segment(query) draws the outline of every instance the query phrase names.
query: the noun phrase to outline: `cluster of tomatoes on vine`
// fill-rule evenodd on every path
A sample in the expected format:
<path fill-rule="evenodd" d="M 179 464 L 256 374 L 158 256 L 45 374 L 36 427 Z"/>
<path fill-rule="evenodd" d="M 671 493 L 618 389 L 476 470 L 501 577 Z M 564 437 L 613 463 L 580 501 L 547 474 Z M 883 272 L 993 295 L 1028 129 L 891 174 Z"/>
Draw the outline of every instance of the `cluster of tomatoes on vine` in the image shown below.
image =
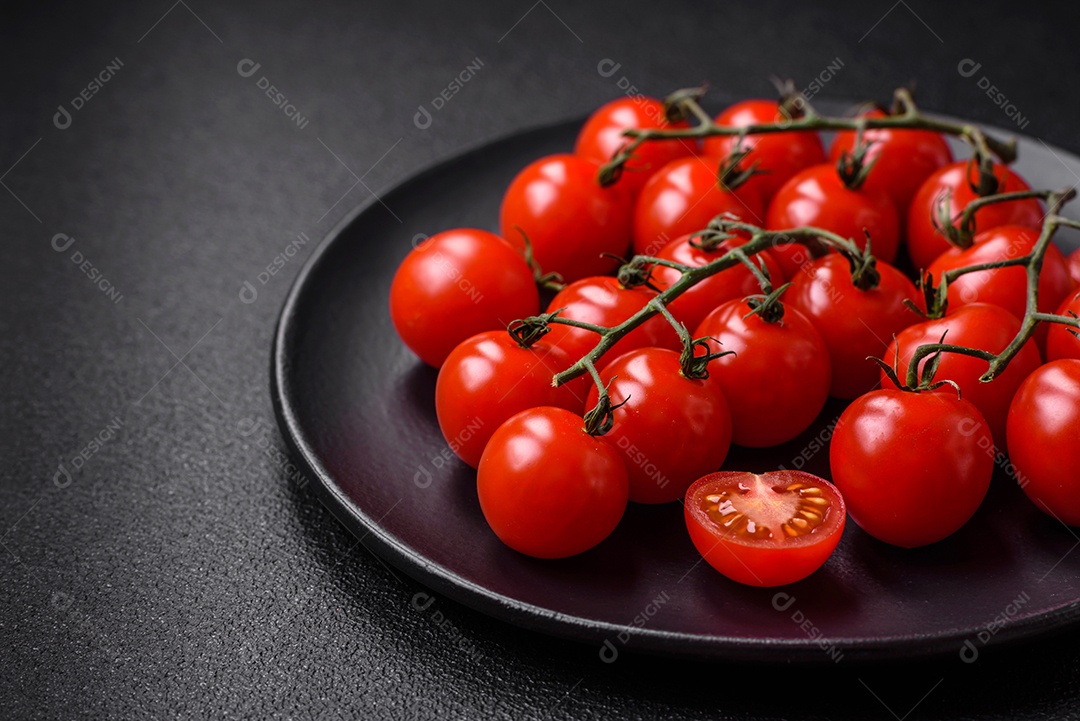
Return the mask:
<path fill-rule="evenodd" d="M 1070 525 L 1080 525 L 1080 483 L 1065 470 L 1080 441 L 1080 342 L 1065 324 L 1044 323 L 991 382 L 982 382 L 989 356 L 1006 351 L 1032 313 L 1080 314 L 1080 252 L 1066 258 L 1053 244 L 1039 252 L 1038 309 L 1028 308 L 1028 268 L 1047 213 L 1037 196 L 967 207 L 983 196 L 1029 190 L 1026 182 L 1005 164 L 956 159 L 941 132 L 916 127 L 841 129 L 827 151 L 818 131 L 782 128 L 793 119 L 790 102 L 740 101 L 711 120 L 691 98 L 683 105 L 635 95 L 605 104 L 582 126 L 573 152 L 539 158 L 515 176 L 502 199 L 499 234 L 459 228 L 432 236 L 407 255 L 393 278 L 390 315 L 403 342 L 438 372 L 435 402 L 439 425 L 453 452 L 477 471 L 479 504 L 492 531 L 512 549 L 539 558 L 561 558 L 584 552 L 606 539 L 631 503 L 682 503 L 690 539 L 710 564 L 737 582 L 767 586 L 794 582 L 821 567 L 838 543 L 848 514 L 867 533 L 887 543 L 911 548 L 943 540 L 969 520 L 987 493 L 995 463 L 1011 463 L 1025 491 L 1047 513 Z M 831 434 L 832 482 L 799 471 L 719 472 L 732 444 L 768 448 L 794 439 L 814 422 L 829 396 L 851 401 Z M 651 139 L 628 146 L 626 131 L 691 129 L 687 107 L 703 123 L 732 128 L 780 124 L 765 132 Z M 978 353 L 936 351 L 907 368 L 919 347 L 943 342 Z M 991 267 L 957 276 L 945 289 L 933 285 L 949 271 L 974 265 Z M 903 253 L 920 274 L 913 279 L 894 266 Z M 862 107 L 861 118 L 888 118 L 890 110 Z"/>

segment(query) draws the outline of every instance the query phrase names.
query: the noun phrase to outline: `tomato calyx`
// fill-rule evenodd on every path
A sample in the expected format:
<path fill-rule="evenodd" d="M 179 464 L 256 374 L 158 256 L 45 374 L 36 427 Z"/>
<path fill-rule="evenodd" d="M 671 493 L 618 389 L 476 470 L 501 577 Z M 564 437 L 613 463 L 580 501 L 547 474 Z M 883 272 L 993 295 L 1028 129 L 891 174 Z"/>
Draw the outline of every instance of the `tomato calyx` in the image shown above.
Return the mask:
<path fill-rule="evenodd" d="M 617 376 L 612 376 L 606 385 L 601 382 L 598 374 L 592 364 L 586 361 L 598 390 L 597 404 L 584 414 L 584 431 L 591 436 L 601 436 L 609 432 L 614 425 L 614 412 L 630 400 L 629 395 L 620 403 L 614 404 L 610 397 L 609 389 L 612 383 L 616 380 Z"/>
<path fill-rule="evenodd" d="M 719 165 L 717 175 L 717 182 L 720 189 L 730 191 L 738 188 L 755 175 L 766 174 L 770 171 L 759 168 L 759 163 L 756 159 L 746 168 L 742 167 L 743 160 L 752 152 L 752 148 L 746 148 L 743 144 L 744 136 L 740 136 L 731 152 Z"/>
<path fill-rule="evenodd" d="M 788 282 L 769 293 L 749 296 L 745 301 L 751 310 L 742 317 L 745 319 L 756 314 L 766 322 L 774 324 L 781 324 L 784 314 L 784 307 L 779 297 L 789 288 L 792 283 Z"/>
<path fill-rule="evenodd" d="M 514 229 L 521 235 L 524 245 L 524 259 L 527 265 L 532 272 L 535 282 L 540 289 L 558 292 L 566 286 L 562 275 L 556 272 L 544 273 L 539 263 L 535 258 L 532 244 L 526 232 L 519 225 L 513 225 Z"/>
<path fill-rule="evenodd" d="M 993 172 L 994 165 L 991 157 L 985 156 L 977 149 L 972 157 L 967 162 L 967 182 L 972 191 L 980 197 L 995 195 L 1003 185 L 1002 181 Z M 972 168 L 977 165 L 978 171 L 978 181 L 972 181 Z"/>
<path fill-rule="evenodd" d="M 867 360 L 871 360 L 877 363 L 891 383 L 900 391 L 916 393 L 931 392 L 948 384 L 956 390 L 957 398 L 961 398 L 961 389 L 955 381 L 949 380 L 934 381 L 943 352 L 964 352 L 972 350 L 964 347 L 945 344 L 946 330 L 937 343 L 930 346 L 933 350 L 922 367 L 920 378 L 918 358 L 919 350 L 927 346 L 919 346 L 909 365 L 907 377 L 903 383 L 899 377 L 899 345 L 892 365 L 874 356 L 868 356 Z"/>
<path fill-rule="evenodd" d="M 848 262 L 851 276 L 852 284 L 861 291 L 869 291 L 879 286 L 881 277 L 876 265 L 877 259 L 871 252 L 871 239 L 869 233 L 863 229 L 866 240 L 865 250 L 859 250 L 856 245 L 854 249 L 843 247 L 838 249 Z"/>
<path fill-rule="evenodd" d="M 559 313 L 562 309 L 553 312 L 522 319 L 515 319 L 508 324 L 507 331 L 510 336 L 521 348 L 528 349 L 537 342 L 551 330 L 548 321 Z"/>
<path fill-rule="evenodd" d="M 708 87 L 706 83 L 700 86 L 680 89 L 675 91 L 664 98 L 663 103 L 666 120 L 671 123 L 677 123 L 689 120 L 692 114 L 687 108 L 692 104 L 697 104 L 704 98 Z"/>
<path fill-rule="evenodd" d="M 858 130 L 855 148 L 850 152 L 844 152 L 837 163 L 837 170 L 840 178 L 846 188 L 853 191 L 858 190 L 866 180 L 877 161 L 877 157 L 867 161 L 867 155 L 874 143 L 866 141 L 862 136 L 862 131 Z"/>
<path fill-rule="evenodd" d="M 715 339 L 703 338 L 693 339 L 689 344 L 685 344 L 680 356 L 680 374 L 691 380 L 704 380 L 709 377 L 708 364 L 714 360 L 729 355 L 737 355 L 735 351 L 726 351 L 712 352 L 711 347 L 708 341 Z M 697 355 L 697 348 L 705 349 L 704 355 Z"/>

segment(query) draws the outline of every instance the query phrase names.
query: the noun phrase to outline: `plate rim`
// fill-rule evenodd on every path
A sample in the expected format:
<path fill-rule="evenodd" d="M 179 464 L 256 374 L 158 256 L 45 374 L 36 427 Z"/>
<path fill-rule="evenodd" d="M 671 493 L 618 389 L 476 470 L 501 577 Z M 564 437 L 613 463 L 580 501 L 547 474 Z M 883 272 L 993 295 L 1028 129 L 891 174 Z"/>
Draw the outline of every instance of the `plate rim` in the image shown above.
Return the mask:
<path fill-rule="evenodd" d="M 276 320 L 270 356 L 270 393 L 275 416 L 283 441 L 314 483 L 319 499 L 377 560 L 385 562 L 420 583 L 469 608 L 512 625 L 583 643 L 611 644 L 619 634 L 630 633 L 630 638 L 617 649 L 683 658 L 817 664 L 832 659 L 824 648 L 840 648 L 841 658 L 865 661 L 896 661 L 958 653 L 987 625 L 931 633 L 868 637 L 758 639 L 658 630 L 596 620 L 553 610 L 496 593 L 423 556 L 381 527 L 378 521 L 355 504 L 324 467 L 304 431 L 293 402 L 294 392 L 289 373 L 291 366 L 289 347 L 296 333 L 296 319 L 311 278 L 351 224 L 391 196 L 407 191 L 409 187 L 468 159 L 506 143 L 581 126 L 583 117 L 530 126 L 469 145 L 397 182 L 380 195 L 373 194 L 344 215 L 320 241 L 291 284 Z M 1080 598 L 1065 607 L 1008 623 L 978 648 L 997 647 L 1038 637 L 1080 622 Z M 975 123 L 987 131 L 1011 137 L 1039 140 L 987 124 Z M 1053 153 L 1064 152 L 1080 167 L 1080 157 L 1065 148 L 1045 144 Z M 843 105 L 845 100 L 828 98 L 827 104 Z"/>

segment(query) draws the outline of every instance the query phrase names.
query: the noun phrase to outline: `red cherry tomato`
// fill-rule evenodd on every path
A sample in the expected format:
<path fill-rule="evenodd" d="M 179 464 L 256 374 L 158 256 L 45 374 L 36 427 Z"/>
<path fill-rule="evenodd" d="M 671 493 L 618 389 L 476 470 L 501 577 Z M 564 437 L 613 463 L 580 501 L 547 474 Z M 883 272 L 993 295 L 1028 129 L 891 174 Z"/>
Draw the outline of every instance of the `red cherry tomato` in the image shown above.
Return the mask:
<path fill-rule="evenodd" d="M 884 193 L 863 187 L 857 190 L 847 189 L 833 164 L 821 164 L 804 170 L 793 177 L 778 191 L 767 211 L 766 227 L 774 231 L 810 226 L 822 228 L 854 241 L 862 249 L 867 245 L 864 229 L 870 234 L 872 254 L 890 264 L 896 256 L 899 243 L 899 219 L 893 201 Z M 799 268 L 811 259 L 802 244 L 777 245 L 774 252 L 787 277 L 793 278 Z"/>
<path fill-rule="evenodd" d="M 1080 476 L 1073 465 L 1080 445 L 1080 359 L 1062 359 L 1048 363 L 1032 373 L 1019 388 L 1010 408 L 1007 428 L 1010 459 L 1017 469 L 1018 481 L 1026 494 L 1041 510 L 1069 526 L 1080 526 Z"/>
<path fill-rule="evenodd" d="M 613 272 L 618 262 L 601 255 L 605 253 L 620 257 L 625 255 L 629 246 L 632 203 L 630 194 L 617 186 L 603 188 L 596 182 L 600 163 L 574 155 L 562 154 L 544 157 L 530 164 L 513 179 L 503 198 L 500 213 L 501 234 L 518 247 L 525 247 L 518 228 L 525 232 L 531 242 L 535 259 L 544 273 L 557 272 L 568 282 L 588 276 Z"/>
<path fill-rule="evenodd" d="M 917 393 L 884 388 L 857 398 L 842 414 L 833 431 L 830 449 L 830 462 L 833 481 L 843 495 L 852 519 L 871 536 L 890 544 L 907 548 L 922 546 L 942 540 L 962 527 L 978 508 L 988 490 L 993 470 L 993 457 L 986 452 L 992 442 L 981 414 L 971 402 L 959 398 L 954 388 L 951 393 Z"/>
<path fill-rule="evenodd" d="M 523 348 L 505 331 L 488 331 L 472 337 L 455 348 L 441 367 L 436 384 L 435 405 L 440 428 L 450 447 L 463 461 L 475 468 L 490 437 L 503 422 L 520 411 L 539 406 L 555 406 L 581 414 L 588 389 L 586 376 L 556 388 L 551 383 L 553 375 L 568 368 L 574 361 L 565 352 L 542 339 L 528 348 Z"/>
<path fill-rule="evenodd" d="M 605 164 L 630 140 L 622 133 L 628 129 L 674 129 L 690 127 L 686 121 L 671 123 L 666 119 L 663 102 L 646 96 L 637 95 L 612 101 L 602 106 L 589 117 L 579 134 L 575 146 L 575 154 Z M 625 164 L 617 184 L 636 196 L 651 175 L 672 160 L 697 153 L 697 148 L 695 139 L 647 140 L 634 151 L 633 159 Z"/>
<path fill-rule="evenodd" d="M 893 266 L 880 261 L 875 265 L 881 279 L 876 287 L 862 291 L 853 284 L 849 262 L 841 254 L 829 254 L 802 268 L 793 280 L 784 297 L 789 305 L 802 311 L 820 332 L 829 350 L 832 378 L 830 396 L 846 399 L 852 399 L 873 389 L 878 383 L 880 368 L 867 357 L 885 358 L 888 344 L 895 334 L 920 320 L 918 315 L 904 306 L 905 298 L 919 303 L 920 297 L 913 283 Z"/>
<path fill-rule="evenodd" d="M 1039 231 L 1017 225 L 1003 225 L 978 233 L 972 246 L 965 250 L 953 247 L 942 254 L 927 269 L 938 284 L 944 272 L 964 267 L 1022 257 L 1031 252 L 1039 237 Z M 950 283 L 948 289 L 948 302 L 951 309 L 973 302 L 983 302 L 1001 306 L 1020 319 L 1024 316 L 1027 298 L 1027 274 L 1024 267 L 1014 266 L 964 274 Z M 1050 244 L 1045 254 L 1039 282 L 1039 312 L 1051 313 L 1058 307 L 1069 292 L 1071 283 L 1064 254 L 1055 246 Z"/>
<path fill-rule="evenodd" d="M 822 337 L 807 318 L 797 309 L 787 306 L 781 322 L 771 323 L 756 314 L 743 318 L 751 309 L 746 301 L 738 300 L 724 303 L 709 314 L 694 333 L 694 337 L 708 337 L 713 352 L 734 351 L 736 355 L 727 355 L 713 361 L 711 373 L 720 384 L 731 408 L 734 443 L 751 447 L 768 447 L 790 440 L 809 427 L 822 409 L 828 396 L 831 380 L 828 349 Z"/>
<path fill-rule="evenodd" d="M 958 161 L 941 168 L 928 177 L 919 188 L 909 206 L 906 227 L 906 236 L 909 255 L 916 269 L 926 269 L 940 255 L 952 247 L 945 237 L 935 228 L 934 221 L 938 214 L 938 202 L 944 193 L 950 194 L 949 205 L 955 221 L 969 203 L 979 197 L 973 187 L 978 182 L 978 168 L 967 161 Z M 1038 200 L 1027 199 L 989 205 L 975 212 L 976 230 L 981 232 L 1003 225 L 1019 225 L 1036 229 L 1040 228 L 1044 213 Z M 995 165 L 995 174 L 999 183 L 998 192 L 1011 192 L 1031 189 L 1019 175 L 1002 165 Z"/>
<path fill-rule="evenodd" d="M 708 313 L 727 300 L 733 300 L 760 293 L 761 289 L 759 282 L 750 270 L 741 262 L 697 283 L 668 304 L 668 308 L 674 317 L 682 322 L 690 329 L 696 328 Z M 672 241 L 654 256 L 694 267 L 699 267 L 719 258 L 734 248 L 743 246 L 747 241 L 740 238 L 731 238 L 722 242 L 714 250 L 705 250 L 690 243 L 690 234 Z M 764 250 L 751 257 L 755 264 L 759 258 L 764 261 L 774 287 L 779 287 L 785 280 L 781 268 L 769 250 Z M 652 272 L 653 285 L 662 291 L 678 280 L 682 274 L 677 269 L 657 265 Z"/>
<path fill-rule="evenodd" d="M 982 303 L 975 303 L 959 307 L 941 319 L 920 322 L 900 332 L 888 347 L 884 360 L 892 364 L 899 347 L 898 374 L 901 381 L 905 379 L 910 359 L 918 345 L 938 343 L 947 329 L 946 343 L 999 353 L 1010 343 L 1020 329 L 1020 321 L 1009 312 L 998 306 Z M 1004 372 L 990 383 L 982 383 L 978 379 L 988 368 L 987 362 L 973 357 L 952 353 L 942 355 L 934 380 L 951 380 L 957 383 L 964 398 L 976 406 L 986 421 L 998 447 L 1004 449 L 1006 420 L 1009 404 L 1018 386 L 1028 374 L 1041 364 L 1038 348 L 1029 340 L 1012 360 Z M 939 393 L 955 395 L 955 389 L 945 385 L 938 389 Z M 881 378 L 882 388 L 893 387 L 883 372 Z M 926 363 L 925 358 L 920 364 L 920 371 Z"/>
<path fill-rule="evenodd" d="M 940 168 L 952 162 L 952 153 L 946 140 L 939 133 L 923 130 L 893 129 L 869 129 L 863 133 L 863 142 L 870 144 L 864 161 L 874 163 L 862 187 L 890 195 L 903 221 L 913 197 L 926 178 Z M 828 159 L 835 165 L 844 154 L 855 152 L 856 131 L 841 131 L 835 135 Z M 887 116 L 882 110 L 874 109 L 863 114 L 870 118 L 882 118 Z"/>
<path fill-rule="evenodd" d="M 540 407 L 524 411 L 510 418 L 495 431 L 483 453 L 478 469 L 477 488 L 481 509 L 492 530 L 506 545 L 526 555 L 549 559 L 572 556 L 596 546 L 614 530 L 626 509 L 628 489 L 627 471 L 618 451 L 604 440 L 585 433 L 581 416 L 560 408 Z"/>
<path fill-rule="evenodd" d="M 765 171 L 750 178 L 746 184 L 759 192 L 764 203 L 768 203 L 783 184 L 802 169 L 825 162 L 825 152 L 819 135 L 815 132 L 794 131 L 752 135 L 748 135 L 743 139 L 741 148 L 751 151 L 743 161 L 742 167 L 747 168 L 756 161 L 758 170 Z M 734 104 L 716 117 L 717 124 L 732 127 L 744 127 L 787 120 L 779 111 L 779 105 L 776 101 L 755 99 Z M 703 149 L 706 154 L 726 158 L 732 153 L 738 142 L 737 136 L 716 136 L 705 139 Z"/>
<path fill-rule="evenodd" d="M 1080 248 L 1079 248 L 1070 253 L 1067 260 L 1070 276 L 1072 279 L 1074 287 L 1080 287 Z"/>
<path fill-rule="evenodd" d="M 756 189 L 745 185 L 731 191 L 719 184 L 717 174 L 722 160 L 714 157 L 694 156 L 672 161 L 653 175 L 645 185 L 635 203 L 633 219 L 633 253 L 640 255 L 653 255 L 674 239 L 704 229 L 713 218 L 722 213 L 731 213 L 749 223 L 760 224 L 764 214 L 764 206 Z"/>
<path fill-rule="evenodd" d="M 692 542 L 708 564 L 734 581 L 752 586 L 769 587 L 793 583 L 808 576 L 822 566 L 836 548 L 845 526 L 845 502 L 835 487 L 823 479 L 804 472 L 784 470 L 760 474 L 741 472 L 718 472 L 702 477 L 688 489 L 684 506 L 684 517 Z"/>
<path fill-rule="evenodd" d="M 560 317 L 606 327 L 612 327 L 624 321 L 650 302 L 657 293 L 644 287 L 625 288 L 613 277 L 599 276 L 582 279 L 567 286 L 554 297 L 548 307 L 547 312 L 564 309 Z M 616 343 L 597 363 L 597 369 L 601 368 L 621 354 L 637 348 L 656 346 L 677 349 L 681 348 L 679 337 L 667 321 L 660 315 L 651 318 Z M 575 362 L 595 347 L 600 337 L 592 331 L 565 325 L 550 324 L 550 332 L 543 337 L 549 344 L 559 347 Z"/>
<path fill-rule="evenodd" d="M 713 376 L 703 379 L 689 379 L 680 372 L 680 353 L 662 348 L 646 348 L 631 351 L 618 357 L 605 367 L 604 377 L 614 379 L 609 388 L 612 403 L 623 403 L 613 411 L 614 426 L 603 438 L 621 451 L 629 476 L 629 497 L 631 501 L 650 504 L 671 502 L 683 498 L 689 485 L 703 475 L 720 467 L 730 447 L 732 424 L 729 408 L 720 386 Z M 599 393 L 594 384 L 586 402 L 586 408 L 595 407 Z"/>
<path fill-rule="evenodd" d="M 1047 324 L 1046 357 L 1047 362 L 1068 358 L 1075 358 L 1080 359 L 1080 338 L 1072 334 L 1069 327 L 1057 323 Z M 1080 291 L 1076 291 L 1067 297 L 1056 310 L 1057 315 L 1080 315 Z M 1076 328 L 1071 328 L 1072 331 L 1079 332 Z"/>
<path fill-rule="evenodd" d="M 425 240 L 409 253 L 398 268 L 392 282 L 389 301 L 392 322 L 401 340 L 426 363 L 437 368 L 458 344 L 479 332 L 504 328 L 515 319 L 535 315 L 539 305 L 539 296 L 533 275 L 520 253 L 500 237 L 486 231 L 471 229 L 457 229 L 439 233 Z"/>

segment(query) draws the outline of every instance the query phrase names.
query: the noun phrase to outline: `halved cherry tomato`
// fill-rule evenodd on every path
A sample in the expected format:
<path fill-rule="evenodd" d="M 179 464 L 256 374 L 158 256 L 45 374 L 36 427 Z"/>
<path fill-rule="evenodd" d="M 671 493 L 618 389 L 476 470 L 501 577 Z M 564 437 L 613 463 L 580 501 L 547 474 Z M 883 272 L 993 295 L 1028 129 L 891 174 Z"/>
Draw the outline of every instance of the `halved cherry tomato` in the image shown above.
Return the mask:
<path fill-rule="evenodd" d="M 608 162 L 630 139 L 623 134 L 626 129 L 674 129 L 690 127 L 686 121 L 671 123 L 666 118 L 663 102 L 657 99 L 639 95 L 614 100 L 602 106 L 591 115 L 582 128 L 575 143 L 575 154 L 602 163 Z M 623 167 L 623 172 L 617 183 L 635 196 L 653 174 L 672 160 L 697 153 L 697 144 L 695 139 L 673 139 L 669 140 L 650 140 L 638 146 L 631 159 Z"/>
<path fill-rule="evenodd" d="M 702 477 L 688 489 L 684 506 L 684 517 L 692 542 L 708 564 L 732 580 L 752 586 L 767 587 L 789 584 L 805 578 L 822 566 L 836 548 L 845 526 L 845 502 L 837 488 L 823 479 L 801 471 L 782 470 L 759 474 L 744 472 L 717 472 Z"/>
<path fill-rule="evenodd" d="M 815 132 L 804 132 L 795 131 L 752 135 L 742 138 L 741 148 L 750 151 L 740 166 L 747 169 L 756 162 L 760 174 L 756 174 L 747 181 L 747 186 L 756 189 L 766 205 L 786 181 L 801 170 L 825 161 L 825 152 L 819 135 Z M 752 99 L 734 104 L 718 115 L 715 120 L 719 125 L 738 127 L 782 121 L 787 119 L 781 112 L 776 100 Z M 706 154 L 726 159 L 739 143 L 738 136 L 716 136 L 704 139 L 703 148 Z"/>

